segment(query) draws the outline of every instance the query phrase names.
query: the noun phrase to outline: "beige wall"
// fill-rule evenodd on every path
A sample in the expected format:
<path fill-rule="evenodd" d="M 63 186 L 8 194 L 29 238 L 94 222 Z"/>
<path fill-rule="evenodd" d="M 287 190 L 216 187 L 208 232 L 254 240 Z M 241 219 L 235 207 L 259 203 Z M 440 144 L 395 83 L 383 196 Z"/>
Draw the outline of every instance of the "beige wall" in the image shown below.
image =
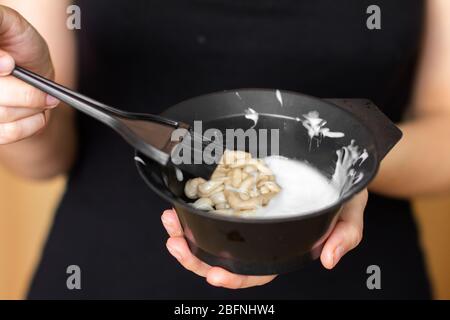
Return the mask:
<path fill-rule="evenodd" d="M 52 213 L 64 186 L 64 179 L 60 178 L 50 182 L 42 183 L 32 183 L 23 181 L 13 177 L 0 167 L 0 299 L 15 299 L 22 298 L 27 290 L 29 280 L 32 274 L 34 266 L 39 257 L 40 251 L 52 218 Z"/>
<path fill-rule="evenodd" d="M 442 196 L 440 197 L 430 197 L 426 199 L 419 199 L 414 202 L 417 220 L 421 229 L 422 237 L 422 243 L 425 249 L 428 265 L 433 283 L 435 296 L 438 299 L 450 299 L 450 207 L 450 196 Z"/>
<path fill-rule="evenodd" d="M 19 180 L 13 177 L 0 168 L 0 299 L 18 299 L 23 298 L 44 240 L 52 217 L 52 212 L 64 186 L 64 179 L 60 178 L 48 183 L 32 183 Z M 450 299 L 450 256 L 449 252 L 450 240 L 450 197 L 416 200 L 417 217 L 421 227 L 423 236 L 423 243 L 427 253 L 428 262 L 434 284 L 436 298 Z"/>

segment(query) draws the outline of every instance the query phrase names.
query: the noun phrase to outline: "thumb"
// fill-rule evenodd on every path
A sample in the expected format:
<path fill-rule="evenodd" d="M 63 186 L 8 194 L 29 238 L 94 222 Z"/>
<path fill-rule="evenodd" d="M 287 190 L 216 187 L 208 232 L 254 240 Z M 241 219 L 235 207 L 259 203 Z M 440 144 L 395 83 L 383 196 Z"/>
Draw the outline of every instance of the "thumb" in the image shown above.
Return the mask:
<path fill-rule="evenodd" d="M 357 246 L 360 242 L 362 238 L 362 225 L 357 225 L 349 222 L 343 221 L 339 221 L 336 226 L 332 233 L 328 239 L 322 251 L 321 256 L 321 261 L 324 267 L 328 269 L 334 268 L 341 258 L 348 252 Z"/>
<path fill-rule="evenodd" d="M 363 233 L 363 219 L 364 211 L 368 197 L 366 189 L 356 196 L 345 205 L 338 221 L 334 229 L 328 238 L 323 248 L 321 255 L 321 261 L 324 267 L 331 270 L 345 254 L 357 246 L 361 241 Z"/>
<path fill-rule="evenodd" d="M 45 41 L 33 26 L 21 15 L 16 11 L 6 6 L 0 5 L 0 48 L 3 52 L 7 52 L 14 60 L 16 64 L 47 77 L 53 76 L 53 69 L 51 60 L 49 50 Z M 5 57 L 6 68 L 2 69 L 0 65 L 0 73 L 4 74 L 11 66 Z"/>

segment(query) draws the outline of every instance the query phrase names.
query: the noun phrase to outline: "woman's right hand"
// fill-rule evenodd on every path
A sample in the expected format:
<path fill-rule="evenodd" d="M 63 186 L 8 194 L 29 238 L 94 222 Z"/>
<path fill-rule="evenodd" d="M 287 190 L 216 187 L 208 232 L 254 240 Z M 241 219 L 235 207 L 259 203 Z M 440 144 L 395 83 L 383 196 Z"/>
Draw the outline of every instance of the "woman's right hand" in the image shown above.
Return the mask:
<path fill-rule="evenodd" d="M 18 13 L 12 9 L 0 5 L 0 145 L 10 144 L 32 136 L 42 130 L 48 123 L 51 109 L 55 108 L 58 104 L 58 100 L 29 85 L 10 75 L 16 64 L 35 72 L 49 79 L 54 80 L 54 71 L 48 47 L 45 41 L 35 29 Z"/>

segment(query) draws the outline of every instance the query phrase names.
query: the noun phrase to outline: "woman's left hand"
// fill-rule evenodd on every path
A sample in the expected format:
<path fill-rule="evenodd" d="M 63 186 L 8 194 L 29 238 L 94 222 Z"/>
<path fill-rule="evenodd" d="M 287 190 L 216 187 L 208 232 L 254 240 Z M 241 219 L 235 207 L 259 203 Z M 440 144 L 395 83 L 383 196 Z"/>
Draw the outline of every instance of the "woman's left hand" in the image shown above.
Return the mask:
<path fill-rule="evenodd" d="M 202 277 L 205 277 L 207 282 L 214 286 L 223 287 L 231 289 L 237 289 L 263 285 L 273 280 L 277 275 L 257 276 L 251 276 L 234 274 L 220 267 L 211 266 L 201 261 L 192 254 L 183 235 L 183 231 L 177 216 L 175 210 L 165 210 L 162 216 L 162 222 L 170 237 L 169 238 L 166 245 L 168 250 L 178 261 L 186 269 L 193 272 Z M 367 190 L 364 190 L 345 204 L 335 227 L 329 236 L 322 250 L 320 259 L 324 267 L 331 270 L 345 254 L 357 246 L 360 242 L 362 238 L 363 226 L 363 214 L 367 202 L 368 196 Z"/>

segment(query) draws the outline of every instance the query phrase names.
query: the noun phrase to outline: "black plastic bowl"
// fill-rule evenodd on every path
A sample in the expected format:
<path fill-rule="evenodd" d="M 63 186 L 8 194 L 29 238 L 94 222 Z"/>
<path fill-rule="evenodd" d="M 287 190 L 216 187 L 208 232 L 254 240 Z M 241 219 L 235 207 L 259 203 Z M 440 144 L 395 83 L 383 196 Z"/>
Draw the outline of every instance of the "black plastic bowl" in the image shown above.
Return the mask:
<path fill-rule="evenodd" d="M 136 158 L 137 167 L 142 177 L 151 189 L 165 199 L 173 204 L 183 227 L 186 239 L 193 253 L 202 260 L 211 265 L 220 266 L 235 273 L 253 275 L 279 274 L 297 269 L 303 264 L 319 257 L 324 242 L 335 224 L 343 204 L 369 184 L 376 174 L 381 160 L 386 154 L 401 138 L 401 131 L 369 101 L 361 99 L 331 99 L 325 100 L 291 92 L 263 89 L 243 89 L 209 94 L 187 100 L 168 109 L 163 115 L 169 118 L 191 124 L 196 120 L 203 120 L 203 130 L 214 128 L 222 130 L 229 128 L 249 129 L 254 123 L 243 116 L 249 107 L 259 113 L 260 118 L 255 129 L 280 129 L 280 155 L 293 159 L 307 161 L 331 179 L 337 160 L 336 151 L 350 144 L 353 139 L 361 150 L 367 150 L 368 157 L 364 162 L 356 165 L 354 169 L 363 174 L 363 178 L 342 193 L 339 201 L 326 208 L 293 216 L 270 218 L 245 218 L 213 214 L 193 208 L 183 194 L 184 183 L 190 177 L 184 177 L 182 183 L 175 178 L 174 172 L 137 153 Z M 346 135 L 341 138 L 310 139 L 306 130 L 298 120 L 311 111 L 317 111 L 327 122 L 327 127 L 334 131 L 342 132 Z"/>

